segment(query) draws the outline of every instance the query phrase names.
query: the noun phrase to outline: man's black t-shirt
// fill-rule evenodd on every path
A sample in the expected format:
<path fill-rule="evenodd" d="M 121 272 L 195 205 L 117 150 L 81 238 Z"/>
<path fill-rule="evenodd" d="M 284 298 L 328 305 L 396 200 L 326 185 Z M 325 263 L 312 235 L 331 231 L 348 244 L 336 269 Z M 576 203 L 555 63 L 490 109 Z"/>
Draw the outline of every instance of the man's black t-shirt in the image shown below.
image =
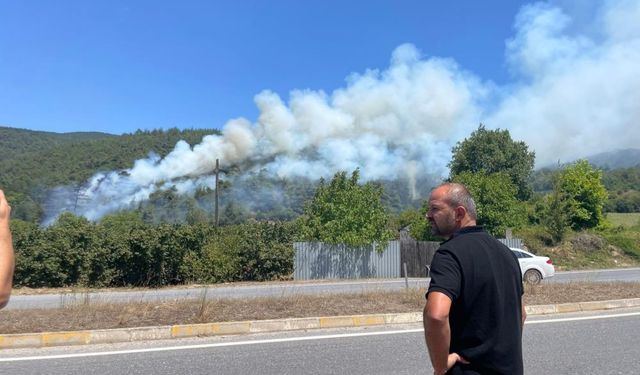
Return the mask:
<path fill-rule="evenodd" d="M 471 366 L 463 366 L 482 374 L 504 374 L 517 375 L 523 373 L 521 325 L 521 303 L 523 288 L 520 268 L 517 258 L 509 249 L 478 226 L 464 228 L 442 244 L 435 254 L 431 266 L 431 282 L 427 294 L 436 291 L 441 292 L 451 298 L 452 305 L 449 317 L 451 333 L 450 352 L 454 352 L 471 362 Z M 452 373 L 456 373 L 462 369 L 458 368 Z"/>

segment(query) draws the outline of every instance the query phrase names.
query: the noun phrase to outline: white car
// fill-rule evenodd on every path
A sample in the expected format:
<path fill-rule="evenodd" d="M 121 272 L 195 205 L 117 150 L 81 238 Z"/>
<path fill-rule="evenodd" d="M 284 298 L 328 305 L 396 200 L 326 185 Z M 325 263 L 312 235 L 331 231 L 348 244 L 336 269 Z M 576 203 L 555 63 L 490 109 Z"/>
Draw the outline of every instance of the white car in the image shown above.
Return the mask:
<path fill-rule="evenodd" d="M 533 254 L 518 248 L 510 248 L 519 260 L 521 270 L 524 281 L 533 284 L 538 284 L 543 279 L 554 276 L 555 272 L 555 269 L 550 258 L 541 256 L 537 256 Z"/>

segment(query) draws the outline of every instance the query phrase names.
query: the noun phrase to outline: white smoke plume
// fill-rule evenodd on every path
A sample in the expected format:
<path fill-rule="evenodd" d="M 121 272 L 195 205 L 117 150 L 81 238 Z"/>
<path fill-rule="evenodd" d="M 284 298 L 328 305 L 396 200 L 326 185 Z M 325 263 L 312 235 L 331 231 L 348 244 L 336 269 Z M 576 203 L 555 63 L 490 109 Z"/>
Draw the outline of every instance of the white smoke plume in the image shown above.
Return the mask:
<path fill-rule="evenodd" d="M 267 89 L 254 98 L 260 113 L 255 123 L 243 118 L 230 120 L 223 126 L 222 135 L 205 136 L 201 143 L 192 147 L 181 141 L 164 160 L 156 156 L 138 161 L 127 171 L 98 174 L 88 182 L 81 195 L 90 208 L 79 213 L 94 220 L 109 212 L 146 200 L 153 191 L 174 187 L 181 193 L 188 194 L 198 187 L 213 187 L 212 171 L 218 158 L 223 166 L 242 165 L 280 177 L 328 178 L 340 170 L 350 171 L 360 167 L 362 179 L 406 179 L 411 182 L 426 174 L 445 176 L 453 144 L 469 136 L 481 121 L 489 128 L 509 129 L 514 139 L 525 141 L 536 154 L 537 166 L 543 166 L 559 160 L 564 162 L 599 152 L 621 148 L 638 147 L 640 135 L 640 0 L 621 0 L 602 3 L 588 28 L 573 24 L 572 16 L 559 7 L 540 2 L 523 7 L 515 19 L 514 36 L 506 42 L 506 59 L 516 81 L 501 87 L 464 69 L 451 59 L 424 56 L 411 44 L 401 45 L 394 50 L 387 70 L 371 70 L 348 77 L 345 87 L 332 92 L 297 90 L 291 92 L 287 101 Z"/>
<path fill-rule="evenodd" d="M 640 1 L 636 0 L 605 1 L 587 25 L 576 25 L 570 16 L 558 8 L 542 3 L 525 6 L 520 12 L 515 22 L 516 34 L 507 42 L 507 60 L 512 70 L 518 74 L 519 82 L 512 88 L 504 90 L 499 108 L 487 116 L 486 125 L 510 130 L 512 137 L 525 141 L 536 153 L 536 164 L 540 166 L 569 161 L 601 152 L 626 148 L 637 148 L 640 143 Z"/>

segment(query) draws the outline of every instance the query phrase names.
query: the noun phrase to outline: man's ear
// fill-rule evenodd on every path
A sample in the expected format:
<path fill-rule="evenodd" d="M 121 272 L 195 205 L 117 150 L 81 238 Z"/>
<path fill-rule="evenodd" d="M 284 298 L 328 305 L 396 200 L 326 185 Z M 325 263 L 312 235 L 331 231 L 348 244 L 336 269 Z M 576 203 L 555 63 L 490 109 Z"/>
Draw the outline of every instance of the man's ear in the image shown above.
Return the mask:
<path fill-rule="evenodd" d="M 467 213 L 467 212 L 466 208 L 462 206 L 459 206 L 455 208 L 455 219 L 460 221 L 463 220 Z"/>

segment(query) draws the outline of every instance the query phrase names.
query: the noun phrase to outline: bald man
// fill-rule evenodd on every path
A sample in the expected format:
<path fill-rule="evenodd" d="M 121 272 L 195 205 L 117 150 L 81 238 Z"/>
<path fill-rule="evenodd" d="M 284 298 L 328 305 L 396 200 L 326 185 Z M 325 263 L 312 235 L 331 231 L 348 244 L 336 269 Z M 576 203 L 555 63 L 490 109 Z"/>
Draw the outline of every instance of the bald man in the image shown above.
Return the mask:
<path fill-rule="evenodd" d="M 11 208 L 8 203 L 2 190 L 0 190 L 0 308 L 5 307 L 9 301 L 11 292 L 14 268 L 14 255 L 11 232 L 9 226 L 10 214 Z"/>
<path fill-rule="evenodd" d="M 472 196 L 462 184 L 448 183 L 437 187 L 433 190 L 428 203 L 427 219 L 430 223 L 432 233 L 445 239 L 435 254 L 431 266 L 431 278 L 423 318 L 427 347 L 435 374 L 503 374 L 516 375 L 523 374 L 522 343 L 522 329 L 526 316 L 522 300 L 523 288 L 519 263 L 510 249 L 491 236 L 480 226 L 476 226 L 476 209 Z"/>

